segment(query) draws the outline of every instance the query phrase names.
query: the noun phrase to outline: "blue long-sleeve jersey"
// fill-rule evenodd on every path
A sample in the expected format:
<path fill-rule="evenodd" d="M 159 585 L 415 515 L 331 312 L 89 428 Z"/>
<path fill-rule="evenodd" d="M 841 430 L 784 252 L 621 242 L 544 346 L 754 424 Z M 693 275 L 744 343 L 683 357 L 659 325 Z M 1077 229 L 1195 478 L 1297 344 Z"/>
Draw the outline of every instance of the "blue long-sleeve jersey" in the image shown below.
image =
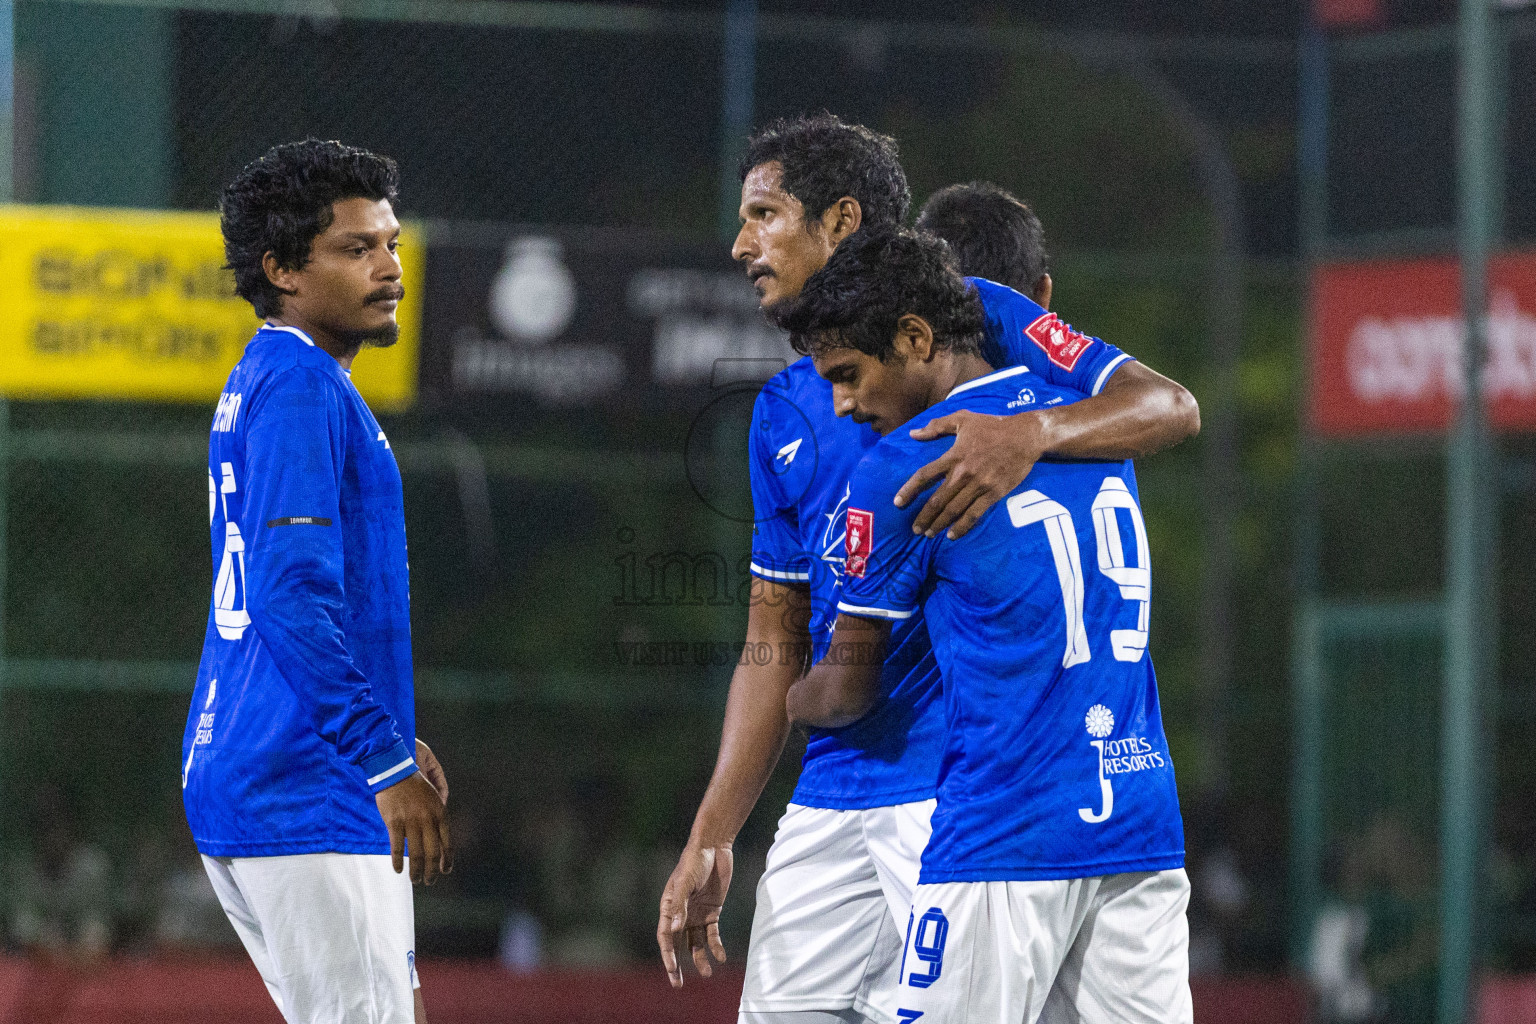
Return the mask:
<path fill-rule="evenodd" d="M 373 795 L 414 772 L 414 704 L 409 622 L 408 572 L 401 479 L 385 434 L 339 363 L 297 329 L 267 325 L 256 334 L 229 378 L 215 415 L 209 445 L 209 505 L 214 583 L 205 642 L 182 750 L 184 803 L 197 847 L 209 856 L 269 856 L 320 852 L 389 853 L 390 844 Z"/>

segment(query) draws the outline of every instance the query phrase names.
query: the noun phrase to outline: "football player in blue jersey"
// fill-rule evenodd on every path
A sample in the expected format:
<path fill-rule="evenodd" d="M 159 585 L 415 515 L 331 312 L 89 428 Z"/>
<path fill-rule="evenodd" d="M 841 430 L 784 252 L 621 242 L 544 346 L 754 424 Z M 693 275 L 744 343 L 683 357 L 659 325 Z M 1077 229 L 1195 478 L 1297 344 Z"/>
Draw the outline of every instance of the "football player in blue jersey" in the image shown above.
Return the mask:
<path fill-rule="evenodd" d="M 795 796 L 782 820 L 759 889 L 740 1018 L 748 1024 L 873 1020 L 893 1024 L 901 940 L 927 834 L 943 743 L 939 674 L 920 614 L 899 625 L 882 678 L 881 698 L 866 717 L 842 729 L 812 731 Z M 1064 408 L 1009 410 L 1010 415 L 961 416 L 936 426 L 934 436 L 959 431 L 951 447 L 914 475 L 907 488 L 914 495 L 942 474 L 946 481 L 916 514 L 915 528 L 926 534 L 961 533 L 994 501 L 1014 487 L 1044 451 L 1071 457 L 1127 457 L 1175 442 L 1198 429 L 1198 413 L 1186 392 L 1105 343 L 1072 330 L 1028 297 L 1000 284 L 976 279 L 985 312 L 988 350 L 1001 365 L 1026 364 L 1056 383 L 1097 397 Z M 747 640 L 821 657 L 830 636 L 842 574 L 846 501 L 853 468 L 879 435 L 834 413 L 831 390 L 807 357 L 770 380 L 757 401 L 749 445 L 755 525 Z M 828 115 L 775 123 L 753 137 L 743 164 L 742 229 L 733 248 L 767 307 L 792 298 L 840 244 L 863 228 L 892 228 L 906 218 L 908 191 L 892 140 Z M 777 762 L 789 730 L 783 699 L 805 664 L 789 657 L 770 665 L 740 664 L 733 677 L 716 767 L 686 846 L 662 896 L 657 939 L 673 985 L 681 985 L 680 951 L 705 975 L 724 957 L 717 922 L 731 879 L 733 841 Z"/>
<path fill-rule="evenodd" d="M 946 734 L 933 823 L 907 928 L 897 1018 L 945 1024 L 1064 1022 L 1189 1024 L 1187 881 L 1177 791 L 1148 648 L 1151 581 L 1148 541 L 1130 461 L 1043 461 L 963 538 L 931 537 L 913 531 L 914 512 L 895 503 L 899 488 L 931 455 L 909 429 L 961 409 L 993 416 L 1021 407 L 1069 405 L 1080 397 L 1019 366 L 995 369 L 983 355 L 984 315 L 975 293 L 954 270 L 946 244 L 930 235 L 899 231 L 864 232 L 841 245 L 784 314 L 783 321 L 832 387 L 834 409 L 883 435 L 854 471 L 848 500 L 844 580 L 827 655 L 788 691 L 788 714 L 797 724 L 842 728 L 864 717 L 881 699 L 882 671 L 901 625 L 922 610 L 944 682 Z"/>
<path fill-rule="evenodd" d="M 274 148 L 242 170 L 220 196 L 221 227 L 237 290 L 265 320 L 229 377 L 211 428 L 208 487 L 215 579 L 203 653 L 183 746 L 182 786 L 189 824 L 222 906 L 289 1024 L 423 1024 L 425 1017 L 416 976 L 412 881 L 429 883 L 453 864 L 445 816 L 447 782 L 431 750 L 415 737 L 407 558 L 401 478 L 384 432 L 350 380 L 351 365 L 362 347 L 392 345 L 398 335 L 395 309 L 403 295 L 394 204 L 399 176 L 393 160 L 337 143 L 311 140 Z"/>

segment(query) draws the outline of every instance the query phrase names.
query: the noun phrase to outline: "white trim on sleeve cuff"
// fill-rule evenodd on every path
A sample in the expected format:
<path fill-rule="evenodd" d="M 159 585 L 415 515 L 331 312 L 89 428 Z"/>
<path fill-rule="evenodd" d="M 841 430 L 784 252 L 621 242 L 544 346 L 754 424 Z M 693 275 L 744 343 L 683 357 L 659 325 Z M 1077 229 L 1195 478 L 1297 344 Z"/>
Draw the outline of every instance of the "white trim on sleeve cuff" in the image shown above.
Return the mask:
<path fill-rule="evenodd" d="M 880 608 L 851 605 L 844 602 L 839 602 L 837 607 L 840 612 L 846 612 L 853 615 L 875 617 L 897 620 L 903 620 L 911 617 L 916 609 L 902 611 Z"/>
<path fill-rule="evenodd" d="M 1094 385 L 1091 394 L 1097 396 L 1113 371 L 1132 357 L 1128 353 L 1122 353 L 1103 368 Z"/>
<path fill-rule="evenodd" d="M 392 776 L 406 768 L 414 765 L 414 757 L 407 757 L 405 760 L 382 772 L 368 779 L 366 784 L 371 787 Z"/>
<path fill-rule="evenodd" d="M 762 567 L 754 562 L 749 564 L 751 572 L 769 579 L 781 580 L 806 581 L 810 579 L 810 572 L 798 573 L 772 570 Z"/>

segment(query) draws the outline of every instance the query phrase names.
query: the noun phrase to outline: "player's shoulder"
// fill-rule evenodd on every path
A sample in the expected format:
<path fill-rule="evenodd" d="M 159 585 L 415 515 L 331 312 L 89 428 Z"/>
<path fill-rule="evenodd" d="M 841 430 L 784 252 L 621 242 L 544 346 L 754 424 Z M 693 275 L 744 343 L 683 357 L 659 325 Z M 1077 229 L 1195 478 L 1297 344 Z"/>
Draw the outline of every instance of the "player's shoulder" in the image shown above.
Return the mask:
<path fill-rule="evenodd" d="M 946 436 L 930 441 L 919 441 L 912 438 L 909 432 L 924 425 L 932 418 L 930 409 L 885 435 L 862 456 L 855 471 L 855 487 L 861 490 L 889 491 L 893 495 L 916 470 L 944 454 L 953 443 L 953 437 Z"/>
<path fill-rule="evenodd" d="M 974 288 L 986 314 L 994 318 L 1006 316 L 1026 325 L 1048 314 L 1046 310 L 1029 297 L 1006 285 L 979 277 L 967 277 L 966 281 Z"/>
<path fill-rule="evenodd" d="M 832 410 L 830 386 L 817 374 L 810 356 L 806 356 L 785 367 L 766 382 L 755 400 L 754 426 L 775 437 L 783 433 L 802 435 L 819 429 L 829 416 L 836 417 Z"/>
<path fill-rule="evenodd" d="M 1024 366 L 1010 366 L 957 385 L 945 399 L 931 407 L 912 422 L 914 428 L 934 419 L 963 410 L 995 415 L 1009 415 L 1072 404 L 1086 397 L 1080 392 L 1052 383 Z"/>
<path fill-rule="evenodd" d="M 825 386 L 825 382 L 816 371 L 811 357 L 807 355 L 796 360 L 779 371 L 765 383 L 759 396 L 759 402 L 786 399 L 793 402 L 810 392 L 818 392 Z"/>
<path fill-rule="evenodd" d="M 316 346 L 297 330 L 265 326 L 251 339 L 232 378 L 241 378 L 254 412 L 257 404 L 263 405 L 272 400 L 331 404 L 343 402 L 347 393 L 343 372 L 333 356 Z"/>

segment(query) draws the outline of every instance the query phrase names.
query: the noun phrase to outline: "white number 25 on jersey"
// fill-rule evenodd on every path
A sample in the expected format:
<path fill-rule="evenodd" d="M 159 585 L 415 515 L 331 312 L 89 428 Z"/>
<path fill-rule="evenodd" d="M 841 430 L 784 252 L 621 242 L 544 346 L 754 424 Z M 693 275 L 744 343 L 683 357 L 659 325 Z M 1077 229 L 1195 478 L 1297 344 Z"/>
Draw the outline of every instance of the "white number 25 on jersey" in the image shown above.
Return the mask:
<path fill-rule="evenodd" d="M 1122 478 L 1106 477 L 1092 506 L 1099 571 L 1119 586 L 1122 599 L 1140 602 L 1136 628 L 1110 631 L 1111 648 L 1117 661 L 1136 662 L 1143 657 L 1148 641 L 1150 605 L 1150 555 L 1143 515 Z M 1084 580 L 1079 545 L 1072 517 L 1064 506 L 1039 491 L 1030 490 L 1009 498 L 1006 504 L 1012 524 L 1019 529 L 1041 523 L 1048 537 L 1062 593 L 1067 635 L 1062 667 L 1071 667 L 1092 660 L 1084 618 Z M 1135 532 L 1134 562 L 1127 564 L 1117 510 L 1125 511 Z"/>

